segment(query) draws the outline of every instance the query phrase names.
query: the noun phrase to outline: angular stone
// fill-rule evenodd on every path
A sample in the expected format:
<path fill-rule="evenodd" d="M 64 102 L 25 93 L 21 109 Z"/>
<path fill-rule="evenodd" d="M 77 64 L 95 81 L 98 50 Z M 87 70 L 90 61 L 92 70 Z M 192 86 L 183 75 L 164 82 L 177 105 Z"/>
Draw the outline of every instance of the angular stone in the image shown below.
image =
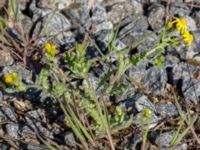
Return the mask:
<path fill-rule="evenodd" d="M 0 110 L 0 121 L 2 122 L 6 121 L 4 122 L 11 121 L 16 122 L 17 120 L 16 119 L 16 115 L 12 108 L 10 107 L 1 107 Z"/>
<path fill-rule="evenodd" d="M 152 67 L 146 71 L 145 76 L 143 82 L 143 84 L 149 88 L 152 92 L 156 94 L 160 94 L 164 93 L 165 86 L 167 82 L 167 75 L 166 70 L 162 68 Z"/>
<path fill-rule="evenodd" d="M 3 67 L 11 65 L 14 63 L 14 60 L 11 55 L 9 51 L 7 50 L 0 50 L 0 67 Z"/>
<path fill-rule="evenodd" d="M 153 5 L 150 10 L 148 17 L 148 21 L 150 25 L 153 30 L 157 30 L 162 28 L 164 24 L 165 11 L 165 7 L 164 9 L 163 5 L 161 5 L 155 4 L 157 5 Z"/>
<path fill-rule="evenodd" d="M 6 131 L 9 136 L 15 139 L 18 139 L 19 134 L 18 136 L 19 125 L 14 123 L 10 123 L 6 125 Z"/>
<path fill-rule="evenodd" d="M 162 117 L 170 117 L 177 116 L 179 114 L 175 105 L 173 104 L 166 104 L 158 103 L 156 104 L 155 105 L 155 109 L 158 114 Z"/>
<path fill-rule="evenodd" d="M 200 80 L 198 80 L 187 77 L 188 78 L 184 78 L 183 80 L 181 89 L 183 94 L 186 99 L 186 100 L 190 100 L 196 103 L 197 105 L 200 100 Z"/>

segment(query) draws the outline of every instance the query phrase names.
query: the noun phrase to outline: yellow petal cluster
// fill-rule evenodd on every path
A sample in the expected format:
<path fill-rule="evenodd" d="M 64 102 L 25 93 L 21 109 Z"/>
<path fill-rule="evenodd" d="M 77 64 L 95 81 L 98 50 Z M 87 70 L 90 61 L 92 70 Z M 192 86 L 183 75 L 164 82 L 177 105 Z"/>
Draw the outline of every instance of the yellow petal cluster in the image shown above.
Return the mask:
<path fill-rule="evenodd" d="M 17 78 L 17 73 L 15 72 L 11 72 L 13 73 L 6 74 L 4 77 L 4 82 L 8 85 L 13 85 L 15 81 Z"/>
<path fill-rule="evenodd" d="M 187 28 L 187 21 L 183 18 L 178 18 L 174 17 L 174 20 L 170 22 L 168 22 L 165 28 L 167 29 L 165 30 L 168 30 L 172 28 L 174 24 L 176 28 L 178 31 L 179 31 L 183 38 L 183 40 L 186 44 L 186 46 L 190 46 L 192 44 L 193 40 L 193 35 L 189 33 L 188 29 Z"/>
<path fill-rule="evenodd" d="M 44 46 L 45 51 L 46 51 L 49 55 L 54 56 L 57 54 L 56 47 L 56 45 L 54 44 L 46 43 Z"/>
<path fill-rule="evenodd" d="M 192 44 L 193 40 L 193 35 L 191 34 L 187 31 L 186 32 L 185 31 L 183 35 L 182 33 L 183 39 L 187 44 L 186 45 L 186 46 L 190 46 Z"/>

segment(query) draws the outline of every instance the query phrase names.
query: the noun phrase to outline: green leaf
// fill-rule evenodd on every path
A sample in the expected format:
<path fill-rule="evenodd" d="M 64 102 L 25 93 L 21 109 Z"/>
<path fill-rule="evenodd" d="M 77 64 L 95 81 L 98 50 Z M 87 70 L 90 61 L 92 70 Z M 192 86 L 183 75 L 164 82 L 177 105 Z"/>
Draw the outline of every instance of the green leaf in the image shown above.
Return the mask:
<path fill-rule="evenodd" d="M 48 92 L 50 88 L 50 84 L 48 79 L 49 71 L 48 69 L 42 69 L 36 81 L 36 85 L 46 92 Z"/>
<path fill-rule="evenodd" d="M 140 52 L 142 53 L 138 53 L 134 55 L 131 57 L 131 61 L 133 65 L 137 65 L 141 60 L 145 58 L 146 54 L 145 52 Z"/>

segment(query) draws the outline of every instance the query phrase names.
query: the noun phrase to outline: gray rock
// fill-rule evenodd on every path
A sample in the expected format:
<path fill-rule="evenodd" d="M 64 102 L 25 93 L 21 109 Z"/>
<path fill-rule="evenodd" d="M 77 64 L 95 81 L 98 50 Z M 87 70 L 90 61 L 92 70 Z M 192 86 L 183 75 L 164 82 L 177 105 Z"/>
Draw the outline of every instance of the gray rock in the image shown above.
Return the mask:
<path fill-rule="evenodd" d="M 160 40 L 158 36 L 159 35 L 157 35 L 151 31 L 147 30 L 148 31 L 140 32 L 136 32 L 132 34 L 131 34 L 134 38 L 135 36 L 134 41 L 136 41 L 146 38 L 144 42 L 140 44 L 137 48 L 139 52 L 147 52 L 155 47 L 155 43 L 156 45 Z"/>
<path fill-rule="evenodd" d="M 198 80 L 187 77 L 188 78 L 184 78 L 183 80 L 181 89 L 183 94 L 186 99 L 186 100 L 190 100 L 196 103 L 197 104 L 200 100 L 200 80 Z"/>
<path fill-rule="evenodd" d="M 147 70 L 144 77 L 143 84 L 150 89 L 151 89 L 152 92 L 156 94 L 163 94 L 164 92 L 165 86 L 167 82 L 167 75 L 166 70 L 162 68 L 152 67 L 151 68 Z"/>
<path fill-rule="evenodd" d="M 160 118 L 157 117 L 154 112 L 155 112 L 155 108 L 151 101 L 150 101 L 146 95 L 140 94 L 136 94 L 138 95 L 135 95 L 134 99 L 133 97 L 135 109 L 139 112 L 141 112 L 136 115 L 136 118 L 138 119 L 136 119 L 139 124 L 140 125 L 141 120 L 145 119 L 144 114 L 144 112 L 143 112 L 145 108 L 148 108 L 149 110 L 149 116 L 151 116 L 151 122 L 149 126 L 147 127 L 150 129 L 155 127 L 160 119 Z M 145 122 L 147 123 L 145 123 L 147 126 L 148 122 L 148 119 L 146 118 Z"/>
<path fill-rule="evenodd" d="M 35 132 L 34 133 L 33 128 L 32 130 L 29 126 L 25 125 L 19 129 L 19 133 L 22 138 L 27 139 L 31 139 L 29 138 L 33 139 L 31 138 L 36 139 L 37 137 L 37 136 Z"/>
<path fill-rule="evenodd" d="M 126 17 L 134 15 L 142 15 L 143 13 L 143 9 L 142 4 L 134 0 L 127 0 L 127 1 L 115 3 L 115 4 L 112 3 L 108 5 L 107 3 L 106 7 L 107 11 L 108 19 L 114 24 L 120 23 L 120 20 Z"/>
<path fill-rule="evenodd" d="M 139 83 L 143 80 L 145 75 L 146 69 L 146 63 L 141 63 L 136 66 L 133 66 L 129 69 L 127 70 L 128 74 L 128 75 L 132 81 Z"/>
<path fill-rule="evenodd" d="M 11 65 L 14 63 L 14 60 L 11 55 L 9 51 L 5 50 L 0 50 L 0 67 L 3 67 Z"/>
<path fill-rule="evenodd" d="M 158 149 L 164 150 L 168 150 L 170 146 L 170 144 L 173 138 L 176 134 L 176 131 L 173 130 L 168 132 L 162 133 L 158 135 L 157 136 L 155 140 L 156 145 L 160 148 Z M 182 145 L 175 146 L 174 149 L 175 150 L 186 150 L 187 148 L 187 144 L 180 144 Z M 180 135 L 179 133 L 178 136 Z"/>
<path fill-rule="evenodd" d="M 172 80 L 171 82 L 175 85 L 176 85 L 180 84 L 181 80 L 184 80 L 186 78 L 192 78 L 192 75 L 200 71 L 200 68 L 186 63 L 179 63 L 175 65 L 174 66 L 172 70 Z"/>
<path fill-rule="evenodd" d="M 172 69 L 177 63 L 179 63 L 180 60 L 178 58 L 171 55 L 167 55 L 165 58 L 165 62 L 163 64 L 164 68 L 168 69 Z"/>
<path fill-rule="evenodd" d="M 126 144 L 125 148 L 128 149 L 136 149 L 136 148 L 142 141 L 142 135 L 140 133 L 136 133 L 135 135 L 134 133 L 134 137 L 129 139 L 131 140 Z"/>
<path fill-rule="evenodd" d="M 107 46 L 111 41 L 114 35 L 114 33 L 113 24 L 109 21 L 108 20 L 105 8 L 97 4 L 93 7 L 92 11 L 92 15 L 91 19 L 93 23 L 95 26 L 94 30 L 92 31 L 92 35 L 94 36 L 97 41 L 98 45 L 102 48 L 108 47 Z"/>
<path fill-rule="evenodd" d="M 1 90 L 0 93 L 0 103 L 3 99 L 3 94 Z"/>
<path fill-rule="evenodd" d="M 179 114 L 175 105 L 173 104 L 166 104 L 158 103 L 156 104 L 155 105 L 155 109 L 156 111 L 160 116 L 165 118 L 166 117 L 170 117 L 177 116 Z"/>
<path fill-rule="evenodd" d="M 9 148 L 9 146 L 6 142 L 2 141 L 4 142 L 0 141 L 0 149 L 3 150 L 8 150 Z"/>
<path fill-rule="evenodd" d="M 178 16 L 182 18 L 182 17 L 189 16 L 189 15 L 191 11 L 190 9 L 186 4 L 182 3 L 172 3 L 171 7 L 170 5 L 169 13 L 173 16 Z"/>
<path fill-rule="evenodd" d="M 29 111 L 26 113 L 28 118 L 29 117 L 30 117 L 37 120 L 38 121 L 42 121 L 40 122 L 46 123 L 47 121 L 46 115 L 44 110 L 42 109 L 36 109 L 38 110 L 33 110 Z"/>
<path fill-rule="evenodd" d="M 15 139 L 16 139 L 20 136 L 18 135 L 19 125 L 18 124 L 10 123 L 6 125 L 6 131 L 9 136 Z"/>
<path fill-rule="evenodd" d="M 148 18 L 148 21 L 150 25 L 153 30 L 157 30 L 162 28 L 164 24 L 165 11 L 165 7 L 164 9 L 163 5 L 161 5 L 155 4 L 157 5 L 153 5 L 150 10 Z"/>
<path fill-rule="evenodd" d="M 176 135 L 176 131 L 168 131 L 170 132 L 166 132 L 161 134 L 157 137 L 155 141 L 156 145 L 160 146 L 158 147 L 161 148 L 166 148 L 170 146 L 170 143 L 175 135 Z"/>
<path fill-rule="evenodd" d="M 37 2 L 37 6 L 43 8 L 57 9 L 55 8 L 59 9 L 63 9 L 67 7 L 71 4 L 73 4 L 73 0 L 66 0 L 68 1 L 64 0 L 38 0 Z"/>
<path fill-rule="evenodd" d="M 193 16 L 196 23 L 197 28 L 200 28 L 200 12 L 199 11 L 195 11 L 197 12 L 194 12 Z"/>
<path fill-rule="evenodd" d="M 10 107 L 1 107 L 0 110 L 0 121 L 3 122 L 11 121 L 16 122 L 16 116 L 12 108 Z"/>
<path fill-rule="evenodd" d="M 76 147 L 77 146 L 76 143 L 74 134 L 71 132 L 66 132 L 64 137 L 65 141 L 66 144 L 71 147 Z"/>
<path fill-rule="evenodd" d="M 192 32 L 190 31 L 196 31 L 197 29 L 196 23 L 194 19 L 192 17 L 188 16 L 185 17 L 185 18 L 187 22 L 187 27 L 188 31 Z"/>
<path fill-rule="evenodd" d="M 28 144 L 27 146 L 27 150 L 49 150 L 49 148 L 47 146 L 43 145 L 36 145 Z"/>
<path fill-rule="evenodd" d="M 51 138 L 53 138 L 53 133 L 48 129 L 42 126 L 42 122 L 43 123 L 47 124 L 47 121 L 46 116 L 44 111 L 40 109 L 36 110 L 33 110 L 26 113 L 26 117 L 25 118 L 29 126 L 36 131 L 41 133 L 45 136 Z"/>
<path fill-rule="evenodd" d="M 91 25 L 90 13 L 90 9 L 89 0 L 76 0 L 76 4 L 71 7 L 68 8 L 63 10 L 62 11 L 67 18 L 70 19 L 71 22 L 73 27 L 80 28 L 80 27 L 84 29 L 83 33 L 86 29 L 88 31 Z"/>
<path fill-rule="evenodd" d="M 128 17 L 122 21 L 121 25 L 121 29 L 118 36 L 119 36 L 119 38 L 124 44 L 129 45 L 133 44 L 134 41 L 135 43 L 137 39 L 142 40 L 138 37 L 140 36 L 136 36 L 137 34 L 140 35 L 146 30 L 147 30 L 148 26 L 148 22 L 146 17 L 142 16 L 130 16 L 132 17 Z"/>
<path fill-rule="evenodd" d="M 135 107 L 139 113 L 140 112 L 143 111 L 144 108 L 147 108 L 153 111 L 155 111 L 155 108 L 151 101 L 149 100 L 147 96 L 142 94 L 139 94 L 134 97 L 135 101 L 134 100 L 135 106 Z"/>

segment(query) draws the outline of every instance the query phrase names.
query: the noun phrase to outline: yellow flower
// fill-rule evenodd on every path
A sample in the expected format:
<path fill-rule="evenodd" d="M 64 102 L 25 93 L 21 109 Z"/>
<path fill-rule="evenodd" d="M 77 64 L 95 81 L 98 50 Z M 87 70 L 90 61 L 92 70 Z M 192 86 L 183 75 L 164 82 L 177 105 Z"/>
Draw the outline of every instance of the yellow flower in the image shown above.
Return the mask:
<path fill-rule="evenodd" d="M 15 81 L 17 78 L 17 73 L 16 72 L 12 72 L 12 76 Z"/>
<path fill-rule="evenodd" d="M 5 75 L 4 80 L 4 82 L 8 85 L 13 85 L 13 84 L 17 78 L 17 73 L 16 72 L 12 72 L 12 73 Z"/>
<path fill-rule="evenodd" d="M 193 35 L 191 34 L 187 31 L 182 34 L 183 38 L 183 42 L 184 41 L 187 43 L 186 46 L 190 46 L 192 44 L 193 40 Z"/>
<path fill-rule="evenodd" d="M 187 31 L 187 21 L 183 18 L 178 18 L 174 17 L 174 20 L 167 23 L 166 28 L 165 26 L 166 30 L 168 30 L 172 28 L 174 24 L 176 25 L 176 29 L 182 34 Z"/>
<path fill-rule="evenodd" d="M 44 46 L 44 48 L 48 54 L 52 55 L 50 56 L 55 56 L 57 52 L 56 49 L 56 45 L 54 44 L 46 43 Z"/>
<path fill-rule="evenodd" d="M 150 118 L 151 110 L 150 112 L 149 108 L 145 107 L 143 110 L 144 116 L 148 118 Z"/>
<path fill-rule="evenodd" d="M 179 32 L 180 30 L 181 35 L 182 34 L 187 31 L 187 22 L 184 18 L 178 19 L 180 18 L 174 18 L 176 19 L 172 22 L 176 23 L 176 28 Z"/>

